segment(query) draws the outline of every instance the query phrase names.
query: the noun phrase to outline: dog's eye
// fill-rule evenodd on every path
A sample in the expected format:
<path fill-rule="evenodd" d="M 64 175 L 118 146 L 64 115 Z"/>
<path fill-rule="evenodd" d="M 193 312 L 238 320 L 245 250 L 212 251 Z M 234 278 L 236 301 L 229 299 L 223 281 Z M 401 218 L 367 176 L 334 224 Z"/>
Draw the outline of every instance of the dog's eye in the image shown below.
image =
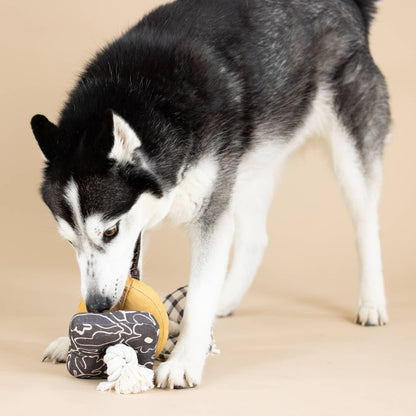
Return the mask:
<path fill-rule="evenodd" d="M 118 230 L 118 226 L 117 225 L 109 229 L 107 229 L 104 233 L 104 237 L 109 238 L 113 237 L 117 234 Z"/>

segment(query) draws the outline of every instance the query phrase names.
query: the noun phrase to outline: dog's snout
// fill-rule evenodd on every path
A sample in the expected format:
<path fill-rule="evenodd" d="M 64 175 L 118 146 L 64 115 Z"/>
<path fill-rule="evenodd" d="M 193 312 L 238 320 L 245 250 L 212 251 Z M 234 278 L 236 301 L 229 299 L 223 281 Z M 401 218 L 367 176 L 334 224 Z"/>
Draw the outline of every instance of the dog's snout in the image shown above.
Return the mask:
<path fill-rule="evenodd" d="M 88 312 L 96 313 L 100 313 L 110 309 L 111 307 L 111 302 L 110 298 L 97 295 L 93 295 L 93 296 L 88 297 L 86 301 L 86 305 Z"/>

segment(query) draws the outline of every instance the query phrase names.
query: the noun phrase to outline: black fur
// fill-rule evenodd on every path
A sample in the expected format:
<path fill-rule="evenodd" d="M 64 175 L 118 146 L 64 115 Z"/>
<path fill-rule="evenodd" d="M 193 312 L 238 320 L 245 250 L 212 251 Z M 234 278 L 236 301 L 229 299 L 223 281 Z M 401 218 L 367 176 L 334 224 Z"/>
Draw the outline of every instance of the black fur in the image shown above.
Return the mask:
<path fill-rule="evenodd" d="M 376 12 L 376 4 L 378 0 L 354 0 L 357 4 L 361 11 L 366 28 L 367 34 L 369 29 L 371 21 L 372 21 Z"/>
<path fill-rule="evenodd" d="M 68 215 L 59 189 L 72 177 L 79 183 L 84 214 L 100 211 L 114 217 L 125 212 L 144 190 L 160 196 L 180 180 L 179 173 L 193 165 L 202 155 L 213 154 L 220 163 L 221 173 L 205 212 L 204 221 L 208 225 L 228 203 L 238 164 L 242 155 L 255 145 L 253 132 L 256 128 L 271 129 L 280 140 L 290 140 L 307 113 L 319 87 L 324 85 L 332 89 L 339 114 L 354 137 L 361 155 L 364 148 L 380 153 L 389 122 L 388 97 L 383 77 L 373 62 L 368 49 L 368 28 L 375 11 L 374 0 L 179 0 L 154 10 L 120 38 L 105 48 L 90 62 L 67 100 L 56 128 L 39 115 L 32 120 L 32 127 L 39 144 L 49 161 L 45 170 L 43 197 L 55 215 Z M 129 122 L 142 142 L 140 153 L 151 163 L 152 173 L 142 168 L 140 163 L 121 168 L 106 158 L 113 142 L 108 116 L 110 108 Z M 355 73 L 353 82 L 346 82 Z"/>
<path fill-rule="evenodd" d="M 54 160 L 59 153 L 59 129 L 44 116 L 42 115 L 35 115 L 31 121 L 31 126 L 36 139 L 43 153 L 48 160 Z"/>

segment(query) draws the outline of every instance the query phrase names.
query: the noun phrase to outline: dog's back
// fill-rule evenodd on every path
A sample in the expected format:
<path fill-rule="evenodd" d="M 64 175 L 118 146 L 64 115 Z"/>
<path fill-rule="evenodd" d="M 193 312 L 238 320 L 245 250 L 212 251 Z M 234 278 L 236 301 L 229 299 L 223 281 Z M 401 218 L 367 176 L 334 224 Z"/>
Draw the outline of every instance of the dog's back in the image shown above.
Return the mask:
<path fill-rule="evenodd" d="M 68 133 L 69 140 L 77 141 L 79 136 L 74 131 L 84 131 L 95 120 L 101 124 L 101 114 L 108 108 L 112 108 L 127 119 L 141 134 L 143 145 L 169 147 L 170 135 L 154 135 L 154 128 L 166 114 L 177 127 L 194 131 L 198 143 L 190 143 L 188 134 L 180 135 L 182 150 L 192 159 L 203 151 L 209 152 L 228 145 L 238 158 L 253 140 L 253 131 L 260 126 L 274 129 L 277 137 L 289 139 L 304 119 L 319 88 L 330 88 L 339 106 L 346 110 L 350 98 L 342 85 L 352 77 L 359 78 L 357 70 L 367 79 L 367 73 L 382 86 L 383 81 L 369 54 L 367 37 L 374 1 L 334 0 L 305 1 L 261 0 L 181 0 L 156 9 L 123 36 L 98 54 L 81 77 L 63 111 L 60 123 Z M 152 120 L 146 115 L 142 118 L 135 109 L 157 107 Z M 354 122 L 354 114 L 347 114 L 348 123 Z M 172 156 L 183 162 L 179 155 L 174 152 Z M 361 88 L 373 89 L 374 85 L 367 85 Z M 152 135 L 145 134 L 143 130 L 152 131 Z M 167 177 L 175 173 L 170 169 Z M 230 132 L 224 137 L 223 131 Z"/>

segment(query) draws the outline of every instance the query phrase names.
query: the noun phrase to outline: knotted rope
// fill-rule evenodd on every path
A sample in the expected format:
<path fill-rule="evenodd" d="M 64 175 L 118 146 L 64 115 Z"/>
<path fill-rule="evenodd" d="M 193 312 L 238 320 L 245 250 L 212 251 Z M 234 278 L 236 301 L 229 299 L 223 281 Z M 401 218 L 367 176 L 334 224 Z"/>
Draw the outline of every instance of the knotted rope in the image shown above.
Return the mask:
<path fill-rule="evenodd" d="M 154 374 L 153 370 L 149 369 L 145 366 L 139 365 L 136 352 L 133 348 L 123 344 L 117 344 L 107 348 L 104 358 L 107 368 L 108 377 L 106 382 L 102 382 L 97 386 L 97 390 L 104 391 L 111 391 L 113 388 L 117 393 L 122 394 L 138 393 L 154 388 L 153 380 Z"/>

